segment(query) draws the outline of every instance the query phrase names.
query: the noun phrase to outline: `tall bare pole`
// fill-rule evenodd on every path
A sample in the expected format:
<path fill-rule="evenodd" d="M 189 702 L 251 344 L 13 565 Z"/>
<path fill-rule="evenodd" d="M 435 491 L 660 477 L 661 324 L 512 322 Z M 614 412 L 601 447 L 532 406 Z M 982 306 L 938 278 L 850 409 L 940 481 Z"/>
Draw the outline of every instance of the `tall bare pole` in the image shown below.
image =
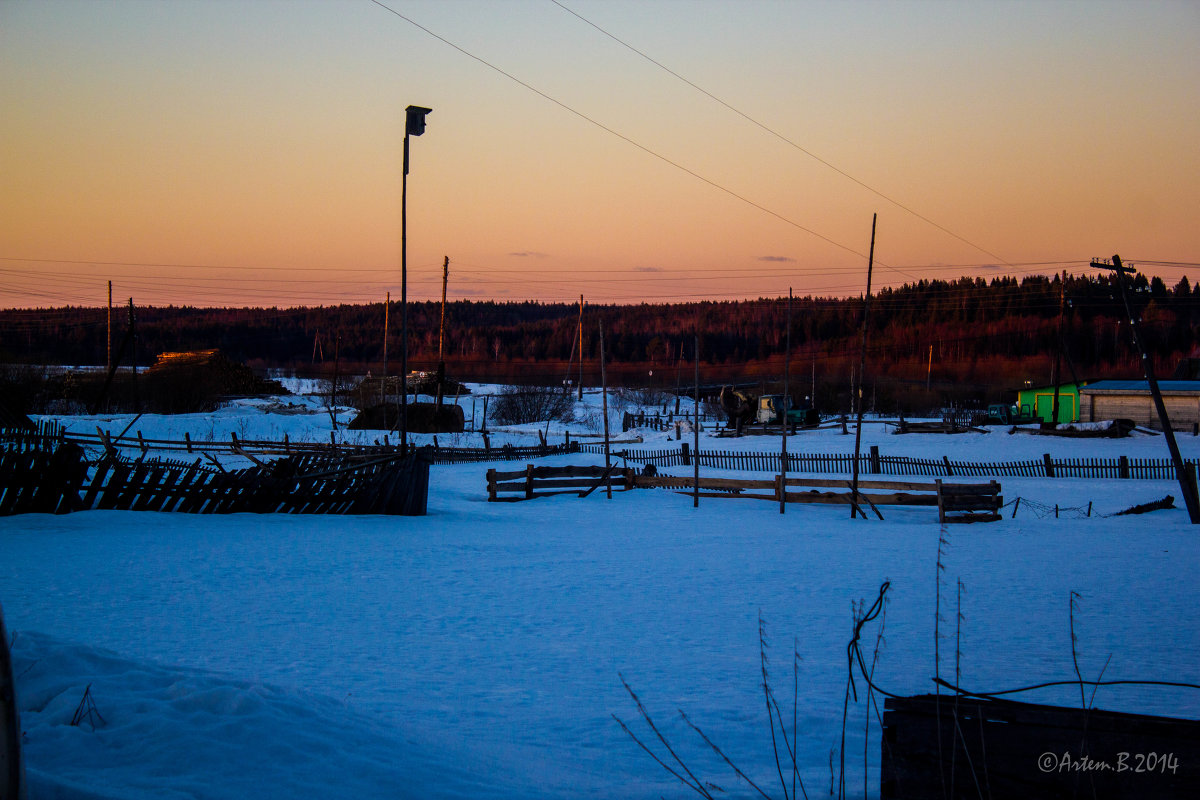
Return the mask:
<path fill-rule="evenodd" d="M 578 400 L 582 402 L 583 396 L 583 325 L 584 297 L 581 293 L 579 304 L 578 343 L 580 363 L 579 362 Z"/>
<path fill-rule="evenodd" d="M 786 483 L 788 468 L 787 439 L 788 433 L 788 410 L 791 404 L 789 379 L 790 345 L 790 331 L 792 316 L 792 289 L 790 286 L 787 307 L 786 322 L 783 391 L 783 416 L 781 422 L 782 435 L 781 440 L 781 473 L 779 498 L 780 504 L 780 513 L 784 515 L 786 504 Z"/>
<path fill-rule="evenodd" d="M 699 507 L 699 468 L 700 462 L 699 441 L 700 419 L 700 394 L 699 371 L 699 340 L 698 333 L 694 335 L 694 359 L 695 363 L 694 402 L 693 448 L 694 482 L 694 509 Z"/>
<path fill-rule="evenodd" d="M 383 336 L 383 367 L 381 379 L 381 391 L 380 400 L 381 404 L 386 404 L 386 390 L 388 370 L 388 342 L 390 299 L 390 291 L 387 291 L 384 310 L 385 314 Z M 387 412 L 385 407 L 384 413 L 385 425 L 387 425 Z"/>
<path fill-rule="evenodd" d="M 436 405 L 439 411 L 442 405 L 443 397 L 443 386 L 445 378 L 444 345 L 445 316 L 449 258 L 445 255 L 443 269 L 442 294 L 439 337 Z"/>
<path fill-rule="evenodd" d="M 853 519 L 859 512 L 866 519 L 866 513 L 858 507 L 858 484 L 859 462 L 863 416 L 862 387 L 865 381 L 865 365 L 867 345 L 872 276 L 877 214 L 873 214 L 871 241 L 869 253 L 866 292 L 864 302 L 860 355 L 857 386 L 857 417 L 854 459 L 852 463 L 852 493 L 851 514 Z"/>
<path fill-rule="evenodd" d="M 1189 515 L 1191 524 L 1200 524 L 1200 499 L 1197 495 L 1197 487 L 1194 474 L 1183 462 L 1154 372 L 1152 360 L 1147 350 L 1143 347 L 1129 300 L 1124 278 L 1124 274 L 1136 272 L 1133 268 L 1124 267 L 1119 256 L 1114 254 L 1111 265 L 1093 261 L 1091 267 L 1108 269 L 1115 272 L 1114 281 L 1118 284 L 1125 309 L 1129 319 L 1134 344 L 1141 356 L 1144 371 L 1168 446 L 1174 468 Z"/>
<path fill-rule="evenodd" d="M 606 476 L 611 468 L 610 439 L 607 394 L 607 390 L 603 326 L 602 319 L 599 323 L 599 337 L 600 359 L 602 390 L 602 408 L 604 431 L 604 448 Z M 608 499 L 611 499 L 611 481 L 606 478 L 606 491 Z"/>
<path fill-rule="evenodd" d="M 408 351 L 407 269 L 407 176 L 409 172 L 409 134 L 407 127 L 403 143 L 402 212 L 402 237 L 401 312 L 402 316 L 400 382 L 401 394 L 400 422 L 401 436 L 401 455 L 407 455 L 407 425 L 408 387 L 407 383 L 408 369 L 407 359 Z"/>
<path fill-rule="evenodd" d="M 401 243 L 402 247 L 401 299 L 402 311 L 401 376 L 401 409 L 400 416 L 401 438 L 401 454 L 407 454 L 408 434 L 407 420 L 408 392 L 407 380 L 408 374 L 408 320 L 407 297 L 407 177 L 409 169 L 410 136 L 419 136 L 423 134 L 426 125 L 425 116 L 432 111 L 428 108 L 411 105 L 406 108 L 405 135 L 403 140 L 402 217 Z"/>
<path fill-rule="evenodd" d="M 1059 421 L 1060 397 L 1060 364 L 1063 347 L 1065 346 L 1064 333 L 1065 303 L 1065 270 L 1060 285 L 1060 304 L 1058 326 L 1058 346 L 1055 351 L 1055 359 L 1053 368 L 1052 381 L 1054 389 L 1052 408 L 1051 423 L 1057 425 Z"/>
<path fill-rule="evenodd" d="M 107 283 L 108 289 L 107 322 L 107 346 L 106 369 L 111 371 L 112 365 L 112 280 Z"/>

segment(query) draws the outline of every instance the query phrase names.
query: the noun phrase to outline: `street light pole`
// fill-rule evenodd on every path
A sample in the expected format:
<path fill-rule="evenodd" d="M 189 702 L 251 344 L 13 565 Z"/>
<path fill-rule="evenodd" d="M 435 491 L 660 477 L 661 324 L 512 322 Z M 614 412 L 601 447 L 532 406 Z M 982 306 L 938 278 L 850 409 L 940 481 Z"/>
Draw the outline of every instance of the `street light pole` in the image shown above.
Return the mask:
<path fill-rule="evenodd" d="M 406 108 L 406 123 L 403 144 L 402 210 L 402 269 L 401 302 L 402 324 L 401 363 L 401 411 L 400 416 L 401 438 L 401 453 L 407 454 L 407 412 L 408 398 L 407 387 L 408 367 L 407 363 L 408 349 L 407 273 L 407 176 L 409 172 L 409 136 L 420 136 L 425 130 L 425 117 L 432 109 L 411 105 Z"/>

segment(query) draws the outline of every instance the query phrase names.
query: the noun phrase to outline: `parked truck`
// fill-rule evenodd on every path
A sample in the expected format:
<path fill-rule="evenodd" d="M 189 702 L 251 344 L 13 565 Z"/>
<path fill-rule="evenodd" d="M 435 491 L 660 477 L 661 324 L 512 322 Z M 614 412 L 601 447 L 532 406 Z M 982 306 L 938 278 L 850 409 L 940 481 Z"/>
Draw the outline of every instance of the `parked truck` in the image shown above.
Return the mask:
<path fill-rule="evenodd" d="M 819 422 L 819 415 L 816 410 L 809 405 L 797 406 L 793 403 L 790 396 L 778 394 L 761 395 L 758 401 L 756 419 L 757 423 L 774 425 L 786 422 L 789 427 L 799 427 L 816 426 Z"/>
<path fill-rule="evenodd" d="M 1040 417 L 1026 412 L 1016 405 L 1001 404 L 989 404 L 985 419 L 981 419 L 981 424 L 1004 425 L 1021 425 L 1041 422 Z"/>

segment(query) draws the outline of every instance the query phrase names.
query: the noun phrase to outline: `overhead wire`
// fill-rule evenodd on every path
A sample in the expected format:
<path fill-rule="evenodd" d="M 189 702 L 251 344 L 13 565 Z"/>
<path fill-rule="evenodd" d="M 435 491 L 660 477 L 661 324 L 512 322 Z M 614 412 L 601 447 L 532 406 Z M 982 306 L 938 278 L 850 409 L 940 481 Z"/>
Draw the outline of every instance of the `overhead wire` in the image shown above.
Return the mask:
<path fill-rule="evenodd" d="M 850 254 L 866 259 L 867 254 L 824 235 L 730 188 L 695 171 L 639 142 L 560 100 L 485 59 L 469 51 L 396 10 L 379 0 L 369 1 L 408 23 L 467 57 L 481 64 L 568 112 L 651 156 L 736 199 L 783 222 Z M 897 271 L 896 268 L 876 259 L 876 264 Z"/>
<path fill-rule="evenodd" d="M 557 0 L 549 0 L 555 5 L 675 78 L 752 124 L 813 159 L 824 166 L 898 208 L 954 238 L 987 255 L 1004 263 L 1009 264 L 1004 258 L 969 240 L 859 179 L 774 129 L 720 98 L 584 16 Z"/>

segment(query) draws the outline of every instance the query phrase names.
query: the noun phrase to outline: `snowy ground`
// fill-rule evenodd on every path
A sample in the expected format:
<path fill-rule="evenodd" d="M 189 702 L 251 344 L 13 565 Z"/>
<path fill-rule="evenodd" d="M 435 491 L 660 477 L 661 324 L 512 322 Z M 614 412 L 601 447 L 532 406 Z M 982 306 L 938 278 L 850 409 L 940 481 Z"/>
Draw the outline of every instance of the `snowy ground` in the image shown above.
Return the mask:
<path fill-rule="evenodd" d="M 760 684 L 758 619 L 766 620 L 772 681 L 781 703 L 791 708 L 793 646 L 799 654 L 800 771 L 810 797 L 829 792 L 831 748 L 839 746 L 852 602 L 874 599 L 883 580 L 892 582 L 876 682 L 901 695 L 931 691 L 934 671 L 954 679 L 956 634 L 960 634 L 960 684 L 982 691 L 1074 677 L 1069 629 L 1069 593 L 1080 593 L 1073 619 L 1083 677 L 1200 682 L 1200 613 L 1194 601 L 1200 543 L 1181 508 L 1133 518 L 1100 516 L 1179 491 L 1170 481 L 1002 479 L 1005 496 L 1072 508 L 1094 502 L 1093 518 L 1040 518 L 1024 511 L 995 524 L 946 527 L 939 669 L 933 656 L 939 527 L 933 508 L 884 508 L 887 521 L 850 521 L 846 507 L 792 506 L 781 516 L 775 503 L 701 498 L 646 491 L 487 504 L 483 464 L 434 467 L 427 517 L 203 516 L 118 512 L 17 516 L 0 519 L 0 597 L 11 633 L 32 798 L 446 797 L 682 797 L 691 794 L 649 759 L 611 717 L 650 737 L 618 675 L 624 675 L 692 768 L 738 797 L 753 796 L 678 719 L 680 708 L 768 791 L 778 787 Z M 876 443 L 884 454 L 995 460 L 1055 455 L 1166 457 L 1162 437 L 1083 441 L 1003 433 L 895 436 L 875 423 L 864 428 L 864 448 Z M 314 398 L 289 398 L 283 406 L 243 402 L 210 416 L 144 417 L 134 424 L 148 438 L 191 437 L 329 439 L 329 419 Z M 1098 691 L 1096 707 L 1198 718 L 1200 692 L 1116 686 Z M 864 705 L 851 707 L 846 762 L 849 795 L 864 795 Z M 835 430 L 804 433 L 788 441 L 792 452 L 852 452 L 854 439 Z M 73 429 L 121 431 L 131 417 L 64 419 Z M 700 446 L 778 450 L 779 440 L 748 436 Z M 869 733 L 866 791 L 877 796 L 878 729 Z M 1077 686 L 1024 697 L 1030 701 L 1078 704 Z M 68 725 L 89 685 L 99 719 Z M 643 432 L 646 449 L 668 446 L 666 434 Z M 543 463 L 602 463 L 604 457 L 575 455 Z M 1200 441 L 1181 436 L 1185 457 L 1200 457 Z M 960 580 L 962 622 L 955 625 Z"/>

